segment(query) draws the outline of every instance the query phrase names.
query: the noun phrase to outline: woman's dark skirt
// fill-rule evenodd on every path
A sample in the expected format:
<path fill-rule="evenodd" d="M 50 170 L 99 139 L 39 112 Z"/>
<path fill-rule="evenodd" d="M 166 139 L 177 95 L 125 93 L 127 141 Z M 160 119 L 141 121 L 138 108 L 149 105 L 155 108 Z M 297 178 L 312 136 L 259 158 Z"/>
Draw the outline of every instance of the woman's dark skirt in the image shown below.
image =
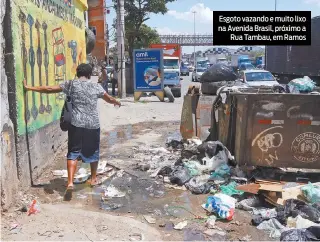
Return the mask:
<path fill-rule="evenodd" d="M 67 160 L 81 160 L 85 163 L 99 162 L 100 135 L 100 129 L 89 129 L 76 127 L 72 125 L 71 126 L 68 131 L 68 149 Z"/>

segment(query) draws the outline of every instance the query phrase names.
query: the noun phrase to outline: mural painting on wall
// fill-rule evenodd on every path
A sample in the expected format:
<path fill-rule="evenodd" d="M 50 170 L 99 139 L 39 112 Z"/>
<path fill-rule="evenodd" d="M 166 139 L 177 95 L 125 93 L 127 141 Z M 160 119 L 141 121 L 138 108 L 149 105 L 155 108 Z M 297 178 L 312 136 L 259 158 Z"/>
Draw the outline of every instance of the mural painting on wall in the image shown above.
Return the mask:
<path fill-rule="evenodd" d="M 12 5 L 12 21 L 19 24 L 13 24 L 13 39 L 15 54 L 16 85 L 18 117 L 17 118 L 19 136 L 26 132 L 26 124 L 28 128 L 28 133 L 34 131 L 59 119 L 60 118 L 61 110 L 65 98 L 63 94 L 41 94 L 33 92 L 29 92 L 24 96 L 22 81 L 25 79 L 28 85 L 34 86 L 51 85 L 57 85 L 65 80 L 69 80 L 75 77 L 76 68 L 79 63 L 85 62 L 86 56 L 82 54 L 85 49 L 85 37 L 84 14 L 86 4 L 86 0 L 16 0 Z"/>

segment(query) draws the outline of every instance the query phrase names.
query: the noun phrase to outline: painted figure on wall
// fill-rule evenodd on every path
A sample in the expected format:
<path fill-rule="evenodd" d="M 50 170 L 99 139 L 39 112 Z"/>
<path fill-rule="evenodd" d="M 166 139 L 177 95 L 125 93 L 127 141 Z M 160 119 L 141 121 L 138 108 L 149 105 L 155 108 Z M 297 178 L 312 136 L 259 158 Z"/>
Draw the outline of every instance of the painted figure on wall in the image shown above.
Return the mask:
<path fill-rule="evenodd" d="M 29 51 L 29 62 L 31 70 L 31 80 L 32 86 L 35 86 L 35 75 L 34 71 L 35 65 L 35 53 L 33 45 L 33 32 L 34 18 L 29 14 L 27 18 L 27 20 L 29 27 L 30 46 Z M 35 119 L 36 119 L 38 115 L 38 110 L 36 106 L 36 98 L 34 93 L 32 93 L 32 101 L 31 114 L 34 120 Z"/>
<path fill-rule="evenodd" d="M 26 39 L 25 27 L 26 21 L 26 16 L 21 10 L 19 16 L 19 17 L 21 25 L 22 35 L 21 49 L 22 57 L 23 75 L 23 79 L 25 79 L 28 84 L 29 82 L 28 83 L 27 67 L 28 60 L 27 56 Z M 30 116 L 29 101 L 28 95 L 26 95 L 26 99 L 25 104 L 26 105 L 25 110 L 25 118 L 27 122 L 30 120 Z"/>
<path fill-rule="evenodd" d="M 36 20 L 35 27 L 37 31 L 38 44 L 37 53 L 37 60 L 38 70 L 40 85 L 41 86 L 43 85 L 42 80 L 42 52 L 40 43 L 41 41 L 40 33 L 41 25 L 39 21 L 40 20 Z M 44 113 L 46 108 L 45 107 L 43 99 L 43 94 L 40 94 L 40 100 L 39 113 L 42 114 Z"/>
<path fill-rule="evenodd" d="M 62 81 L 66 80 L 66 66 L 65 45 L 63 32 L 61 27 L 60 27 L 53 30 L 52 29 L 53 45 L 54 66 L 55 79 L 59 84 Z M 64 99 L 64 95 L 61 93 L 57 95 L 57 99 Z"/>
<path fill-rule="evenodd" d="M 45 46 L 43 54 L 44 58 L 45 75 L 46 79 L 46 86 L 50 85 L 49 84 L 49 59 L 48 44 L 48 40 L 47 33 L 48 25 L 44 22 L 43 21 L 42 27 L 44 34 L 44 40 Z M 46 112 L 51 114 L 52 108 L 50 104 L 49 96 L 50 95 L 46 94 L 47 105 L 46 106 Z"/>
<path fill-rule="evenodd" d="M 86 48 L 83 10 L 85 10 L 85 5 L 76 3 L 78 0 L 65 0 L 61 1 L 61 6 L 65 12 L 61 13 L 56 11 L 51 11 L 52 1 L 43 1 L 43 5 L 27 0 L 20 0 L 22 5 L 12 5 L 12 19 L 13 25 L 12 30 L 14 50 L 14 55 L 16 86 L 17 93 L 22 93 L 22 81 L 24 80 L 29 86 L 44 86 L 59 85 L 62 81 L 73 79 L 75 74 L 75 68 L 79 62 L 83 62 L 86 58 L 86 53 L 82 51 Z M 20 135 L 34 131 L 59 119 L 64 101 L 65 95 L 61 93 L 55 97 L 44 93 L 28 93 L 24 95 L 17 95 L 17 112 L 18 134 Z"/>
<path fill-rule="evenodd" d="M 73 62 L 73 64 L 72 71 L 75 72 L 77 65 L 77 42 L 74 40 L 72 40 L 68 42 L 68 46 L 71 50 L 71 55 Z"/>

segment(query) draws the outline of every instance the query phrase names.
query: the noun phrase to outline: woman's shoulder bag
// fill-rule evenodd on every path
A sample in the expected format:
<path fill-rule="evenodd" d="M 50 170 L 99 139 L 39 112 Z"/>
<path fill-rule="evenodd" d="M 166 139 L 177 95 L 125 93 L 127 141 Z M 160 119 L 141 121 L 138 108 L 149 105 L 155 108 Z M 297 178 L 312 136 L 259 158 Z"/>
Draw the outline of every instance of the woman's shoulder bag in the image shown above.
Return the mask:
<path fill-rule="evenodd" d="M 64 105 L 62 109 L 60 120 L 60 127 L 62 131 L 68 131 L 69 127 L 71 126 L 72 114 L 72 96 L 73 82 L 74 81 L 70 80 L 68 92 L 68 94 L 66 97 L 66 99 Z"/>

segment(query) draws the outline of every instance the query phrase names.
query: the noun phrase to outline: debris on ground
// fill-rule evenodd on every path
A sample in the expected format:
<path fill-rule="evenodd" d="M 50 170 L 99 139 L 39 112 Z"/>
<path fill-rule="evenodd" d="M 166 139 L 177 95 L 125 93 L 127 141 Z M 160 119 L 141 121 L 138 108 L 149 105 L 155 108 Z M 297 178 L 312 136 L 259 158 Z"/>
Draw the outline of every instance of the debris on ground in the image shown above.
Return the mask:
<path fill-rule="evenodd" d="M 211 236 L 218 235 L 222 236 L 227 234 L 222 230 L 217 229 L 216 224 L 217 218 L 231 222 L 236 208 L 249 212 L 252 217 L 251 224 L 259 229 L 267 232 L 271 238 L 288 238 L 288 231 L 294 229 L 296 234 L 302 234 L 301 230 L 320 225 L 320 198 L 320 183 L 308 183 L 297 180 L 296 182 L 277 179 L 277 173 L 284 175 L 285 171 L 278 168 L 253 168 L 249 172 L 238 167 L 234 158 L 226 147 L 220 141 L 211 141 L 203 142 L 196 138 L 182 141 L 181 137 L 171 138 L 166 140 L 166 148 L 156 147 L 144 147 L 136 148 L 134 156 L 137 160 L 137 169 L 151 173 L 151 177 L 162 179 L 165 187 L 173 189 L 189 190 L 193 195 L 210 194 L 202 206 L 208 213 L 209 217 L 205 218 L 206 235 Z M 182 230 L 189 222 L 184 221 L 174 226 L 175 230 Z M 310 238 L 311 232 L 304 232 L 304 238 Z M 241 241 L 250 241 L 250 237 L 241 237 Z M 195 218 L 200 217 L 194 214 Z"/>
<path fill-rule="evenodd" d="M 188 225 L 188 221 L 184 221 L 182 222 L 181 222 L 174 226 L 174 229 L 177 230 L 181 230 L 187 226 Z"/>
<path fill-rule="evenodd" d="M 155 224 L 156 223 L 156 219 L 148 215 L 144 215 L 144 219 L 150 224 Z"/>
<path fill-rule="evenodd" d="M 116 186 L 110 185 L 105 191 L 104 195 L 106 196 L 104 197 L 119 198 L 123 197 L 127 194 L 124 192 L 122 192 L 115 187 Z"/>
<path fill-rule="evenodd" d="M 39 203 L 35 200 L 33 200 L 30 206 L 27 214 L 28 214 L 29 217 L 31 214 L 36 214 L 40 212 L 40 207 Z"/>

